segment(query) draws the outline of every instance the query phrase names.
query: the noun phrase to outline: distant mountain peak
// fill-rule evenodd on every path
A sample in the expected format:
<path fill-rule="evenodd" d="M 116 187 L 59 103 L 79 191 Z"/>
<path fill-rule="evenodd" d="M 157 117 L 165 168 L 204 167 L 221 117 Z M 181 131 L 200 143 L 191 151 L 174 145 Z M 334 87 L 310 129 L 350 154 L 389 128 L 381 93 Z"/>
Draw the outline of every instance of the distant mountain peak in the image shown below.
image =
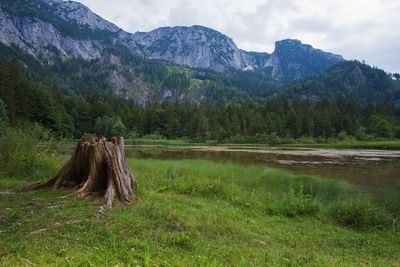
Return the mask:
<path fill-rule="evenodd" d="M 197 68 L 208 68 L 219 71 L 224 71 L 228 69 L 240 69 L 245 65 L 243 61 L 241 52 L 232 39 L 221 33 L 212 29 L 202 26 L 196 25 L 192 26 L 162 27 L 146 33 L 136 33 L 133 40 L 143 46 L 143 54 L 147 57 L 155 59 L 162 59 L 179 64 Z"/>
<path fill-rule="evenodd" d="M 42 0 L 40 1 L 45 2 L 49 4 L 60 3 L 64 2 L 64 0 Z"/>
<path fill-rule="evenodd" d="M 272 75 L 275 80 L 288 81 L 286 82 L 301 80 L 307 77 L 315 76 L 322 73 L 331 66 L 332 66 L 344 60 L 342 56 L 323 51 L 308 44 L 303 44 L 300 40 L 294 39 L 286 39 L 275 42 L 275 49 L 268 61 L 266 65 L 272 67 Z"/>
<path fill-rule="evenodd" d="M 275 44 L 276 46 L 288 44 L 291 45 L 304 45 L 300 40 L 296 39 L 281 39 L 283 40 L 279 40 L 275 42 Z"/>
<path fill-rule="evenodd" d="M 276 41 L 275 44 L 275 51 L 278 51 L 294 49 L 293 51 L 297 53 L 301 50 L 305 52 L 311 53 L 318 54 L 331 58 L 333 60 L 342 61 L 344 60 L 342 56 L 340 55 L 335 54 L 323 51 L 323 50 L 315 48 L 311 45 L 302 43 L 300 40 L 296 39 L 283 39 L 285 40 Z"/>

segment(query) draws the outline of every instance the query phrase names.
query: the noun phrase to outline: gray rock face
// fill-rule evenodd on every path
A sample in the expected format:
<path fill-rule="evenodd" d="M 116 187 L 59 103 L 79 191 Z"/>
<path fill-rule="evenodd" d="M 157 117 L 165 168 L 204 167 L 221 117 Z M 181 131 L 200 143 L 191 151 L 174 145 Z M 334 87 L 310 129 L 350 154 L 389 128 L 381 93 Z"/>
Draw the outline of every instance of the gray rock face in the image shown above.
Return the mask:
<path fill-rule="evenodd" d="M 52 62 L 56 56 L 58 56 L 64 59 L 68 57 L 79 57 L 87 60 L 99 57 L 102 49 L 101 44 L 92 40 L 80 40 L 78 41 L 68 36 L 62 34 L 51 24 L 43 21 L 36 18 L 11 16 L 2 10 L 0 8 L 0 24 L 1 28 L 0 33 L 0 42 L 7 45 L 15 45 L 27 53 L 41 60 Z"/>
<path fill-rule="evenodd" d="M 121 29 L 113 24 L 105 20 L 99 16 L 95 14 L 88 8 L 80 3 L 71 1 L 63 1 L 47 0 L 56 10 L 57 14 L 61 17 L 66 20 L 74 21 L 76 23 L 80 25 L 85 25 L 94 30 L 103 30 L 111 32 L 117 32 Z"/>
<path fill-rule="evenodd" d="M 319 49 L 315 49 L 311 45 L 303 44 L 300 40 L 287 39 L 275 43 L 275 50 L 267 60 L 265 63 L 264 67 L 272 67 L 272 78 L 281 81 L 294 81 L 304 79 L 304 78 L 320 74 L 326 70 L 327 68 L 344 60 L 342 56 L 337 55 L 325 52 Z"/>
<path fill-rule="evenodd" d="M 271 68 L 271 75 L 274 80 L 283 81 L 291 81 L 300 80 L 304 78 L 322 73 L 329 67 L 339 62 L 344 60 L 341 56 L 325 52 L 308 45 L 303 44 L 299 41 L 289 39 L 276 42 L 276 46 L 273 54 L 255 52 L 251 52 L 240 50 L 232 40 L 226 36 L 216 31 L 200 26 L 193 26 L 191 27 L 170 27 L 160 28 L 147 33 L 137 33 L 131 38 L 136 45 L 139 44 L 141 54 L 149 58 L 160 59 L 172 62 L 178 64 L 198 68 L 207 68 L 222 72 L 231 69 L 238 70 L 251 71 L 257 69 Z"/>
<path fill-rule="evenodd" d="M 253 70 L 259 68 L 263 68 L 266 66 L 267 62 L 267 61 L 270 57 L 270 54 L 266 53 L 254 52 L 250 52 L 242 50 L 241 49 L 242 56 L 245 62 L 246 66 L 246 68 L 244 70 L 248 71 Z"/>
<path fill-rule="evenodd" d="M 129 37 L 131 47 L 135 47 L 140 54 L 146 57 L 156 59 L 161 59 L 178 64 L 196 68 L 205 68 L 223 72 L 229 70 L 236 70 L 251 71 L 257 69 L 271 69 L 271 74 L 273 79 L 279 81 L 294 81 L 299 80 L 322 73 L 329 67 L 339 62 L 344 60 L 341 56 L 325 52 L 308 45 L 303 44 L 299 41 L 289 39 L 276 42 L 276 46 L 273 54 L 254 52 L 250 52 L 238 49 L 232 39 L 216 31 L 200 26 L 193 26 L 191 27 L 166 27 L 157 29 L 147 33 L 139 32 Z"/>
<path fill-rule="evenodd" d="M 196 68 L 207 68 L 219 71 L 224 71 L 228 69 L 240 69 L 245 67 L 246 65 L 241 52 L 232 39 L 214 30 L 200 26 L 193 26 L 191 27 L 165 27 L 157 29 L 147 33 L 136 33 L 133 38 L 136 43 L 143 47 L 144 55 L 149 58 L 166 60 L 177 64 L 184 65 Z"/>
<path fill-rule="evenodd" d="M 221 72 L 236 70 L 250 71 L 258 69 L 268 69 L 273 79 L 280 81 L 294 81 L 322 73 L 325 69 L 344 59 L 340 56 L 327 53 L 295 40 L 284 40 L 276 43 L 275 51 L 271 54 L 245 51 L 239 49 L 232 39 L 214 30 L 202 26 L 182 27 L 165 27 L 146 32 L 128 33 L 90 11 L 87 7 L 77 2 L 56 0 L 34 0 L 28 3 L 10 0 L 4 0 L 0 5 L 0 42 L 7 45 L 15 45 L 25 52 L 42 61 L 52 63 L 55 59 L 80 58 L 87 60 L 100 58 L 105 49 L 118 45 L 125 46 L 133 53 L 147 58 L 163 60 L 190 67 L 210 69 Z M 112 81 L 120 80 L 114 76 Z"/>

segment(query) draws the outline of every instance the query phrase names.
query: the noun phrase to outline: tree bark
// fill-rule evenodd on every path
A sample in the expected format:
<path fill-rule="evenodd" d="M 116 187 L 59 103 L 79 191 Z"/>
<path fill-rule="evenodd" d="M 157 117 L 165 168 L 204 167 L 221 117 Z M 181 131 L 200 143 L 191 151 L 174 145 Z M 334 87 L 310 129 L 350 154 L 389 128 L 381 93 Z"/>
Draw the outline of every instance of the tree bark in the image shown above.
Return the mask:
<path fill-rule="evenodd" d="M 56 175 L 50 179 L 46 181 L 31 185 L 26 189 L 38 189 L 51 187 L 57 189 L 64 187 L 76 187 L 77 189 L 74 194 L 81 198 L 89 195 L 103 196 L 107 207 L 111 209 L 114 200 L 118 198 L 122 203 L 129 203 L 132 197 L 132 193 L 136 190 L 136 181 L 129 169 L 125 160 L 124 141 L 122 137 L 114 137 L 110 138 L 100 137 L 82 137 L 80 140 L 72 157 Z"/>

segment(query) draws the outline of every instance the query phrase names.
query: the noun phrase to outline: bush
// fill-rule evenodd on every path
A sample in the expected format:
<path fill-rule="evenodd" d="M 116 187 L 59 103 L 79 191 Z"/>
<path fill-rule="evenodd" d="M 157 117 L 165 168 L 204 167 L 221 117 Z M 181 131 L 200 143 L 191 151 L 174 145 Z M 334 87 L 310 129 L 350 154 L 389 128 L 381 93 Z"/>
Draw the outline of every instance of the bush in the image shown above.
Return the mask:
<path fill-rule="evenodd" d="M 55 159 L 49 159 L 47 151 L 40 150 L 40 141 L 51 141 L 51 135 L 49 131 L 37 124 L 32 125 L 27 125 L 17 128 L 6 128 L 0 136 L 0 165 L 1 175 L 9 177 L 24 178 L 34 178 L 38 176 L 38 174 L 44 170 L 54 170 L 57 166 Z"/>
<path fill-rule="evenodd" d="M 298 141 L 299 143 L 304 144 L 315 144 L 315 139 L 313 137 L 309 136 L 303 136 L 299 138 Z"/>
<path fill-rule="evenodd" d="M 394 129 L 394 133 L 396 138 L 400 138 L 400 126 L 395 126 Z"/>
<path fill-rule="evenodd" d="M 155 133 L 145 135 L 144 134 L 143 139 L 154 140 L 163 140 L 165 139 L 162 135 L 157 132 L 153 132 Z"/>
<path fill-rule="evenodd" d="M 338 134 L 337 139 L 340 141 L 354 141 L 354 137 L 350 135 L 345 131 L 342 131 Z"/>
<path fill-rule="evenodd" d="M 108 137 L 117 136 L 121 136 L 125 133 L 126 129 L 125 125 L 123 124 L 122 119 L 118 116 L 111 117 L 109 116 L 105 116 L 103 117 L 98 117 L 95 122 L 94 130 L 96 134 L 101 135 Z"/>
<path fill-rule="evenodd" d="M 125 138 L 128 139 L 136 139 L 140 138 L 140 134 L 136 131 L 132 130 L 134 131 L 131 131 L 124 135 Z"/>
<path fill-rule="evenodd" d="M 271 133 L 268 137 L 267 142 L 270 145 L 276 145 L 281 143 L 282 142 L 281 139 L 276 132 Z"/>
<path fill-rule="evenodd" d="M 357 228 L 361 228 L 375 226 L 379 226 L 384 227 L 393 225 L 394 219 L 382 206 L 377 206 L 368 199 L 364 197 L 359 196 L 341 201 L 337 201 L 333 202 L 328 209 L 328 215 L 337 222 L 343 225 Z"/>
<path fill-rule="evenodd" d="M 37 140 L 30 132 L 25 129 L 6 128 L 0 138 L 0 164 L 1 170 L 4 175 L 15 177 L 30 175 L 34 172 L 37 162 Z"/>
<path fill-rule="evenodd" d="M 379 116 L 374 115 L 372 118 L 372 126 L 374 134 L 376 137 L 389 138 L 393 138 L 394 134 L 393 130 L 393 126 L 391 125 L 389 121 Z"/>
<path fill-rule="evenodd" d="M 358 140 L 363 141 L 367 140 L 367 136 L 368 137 L 366 133 L 366 127 L 364 127 L 360 126 L 357 130 L 355 134 L 355 138 Z"/>
<path fill-rule="evenodd" d="M 0 132 L 2 131 L 7 127 L 8 123 L 8 119 L 7 114 L 3 100 L 0 97 Z"/>

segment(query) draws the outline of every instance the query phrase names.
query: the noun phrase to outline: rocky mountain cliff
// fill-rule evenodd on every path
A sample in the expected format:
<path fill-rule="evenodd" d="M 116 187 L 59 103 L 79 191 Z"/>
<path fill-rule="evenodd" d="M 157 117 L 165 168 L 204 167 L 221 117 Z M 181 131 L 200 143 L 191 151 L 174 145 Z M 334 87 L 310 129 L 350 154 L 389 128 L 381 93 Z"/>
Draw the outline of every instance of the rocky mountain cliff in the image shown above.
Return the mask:
<path fill-rule="evenodd" d="M 80 58 L 86 60 L 100 59 L 106 50 L 117 47 L 124 47 L 134 54 L 150 59 L 158 59 L 193 68 L 209 69 L 220 72 L 261 70 L 269 75 L 273 80 L 285 82 L 297 81 L 323 73 L 327 68 L 343 60 L 341 56 L 330 54 L 301 43 L 296 40 L 284 40 L 276 43 L 275 51 L 271 54 L 244 51 L 239 49 L 231 38 L 214 30 L 202 26 L 182 27 L 165 27 L 146 32 L 128 33 L 90 11 L 87 7 L 77 2 L 56 0 L 0 0 L 0 42 L 8 46 L 15 46 L 42 62 L 51 63 L 70 58 Z"/>
<path fill-rule="evenodd" d="M 91 12 L 87 7 L 75 2 L 68 2 L 52 0 L 40 1 L 31 1 L 23 0 L 19 1 L 7 0 L 0 1 L 0 42 L 6 45 L 17 47 L 41 61 L 50 63 L 57 59 L 76 58 L 81 58 L 87 60 L 99 58 L 106 46 L 105 41 L 111 37 L 113 33 L 119 30 L 119 28 L 104 20 Z"/>
<path fill-rule="evenodd" d="M 136 43 L 143 47 L 142 51 L 144 56 L 148 58 L 165 60 L 170 62 L 195 68 L 207 68 L 222 72 L 229 69 L 241 69 L 246 67 L 246 63 L 241 52 L 232 39 L 212 29 L 200 26 L 194 26 L 190 27 L 165 27 L 154 30 L 150 32 L 136 32 L 133 37 Z"/>
<path fill-rule="evenodd" d="M 325 52 L 319 49 L 315 49 L 310 45 L 303 44 L 298 40 L 287 39 L 275 43 L 275 49 L 274 51 L 265 63 L 265 67 L 272 67 L 272 77 L 274 80 L 285 81 L 295 81 L 304 79 L 304 77 L 311 77 L 323 73 L 326 69 L 344 60 L 341 56 Z"/>
<path fill-rule="evenodd" d="M 221 72 L 233 70 L 252 71 L 258 69 L 268 70 L 274 80 L 288 82 L 300 80 L 323 73 L 327 68 L 344 60 L 341 56 L 326 52 L 316 49 L 309 45 L 303 44 L 298 40 L 293 40 L 289 39 L 276 42 L 273 54 L 254 52 L 250 52 L 239 49 L 231 38 L 214 30 L 204 27 L 195 25 L 191 27 L 165 27 L 154 30 L 150 32 L 137 32 L 131 37 L 134 44 L 133 46 L 140 47 L 140 51 L 135 51 L 148 58 L 160 59 L 194 68 L 201 68 L 210 69 Z"/>

